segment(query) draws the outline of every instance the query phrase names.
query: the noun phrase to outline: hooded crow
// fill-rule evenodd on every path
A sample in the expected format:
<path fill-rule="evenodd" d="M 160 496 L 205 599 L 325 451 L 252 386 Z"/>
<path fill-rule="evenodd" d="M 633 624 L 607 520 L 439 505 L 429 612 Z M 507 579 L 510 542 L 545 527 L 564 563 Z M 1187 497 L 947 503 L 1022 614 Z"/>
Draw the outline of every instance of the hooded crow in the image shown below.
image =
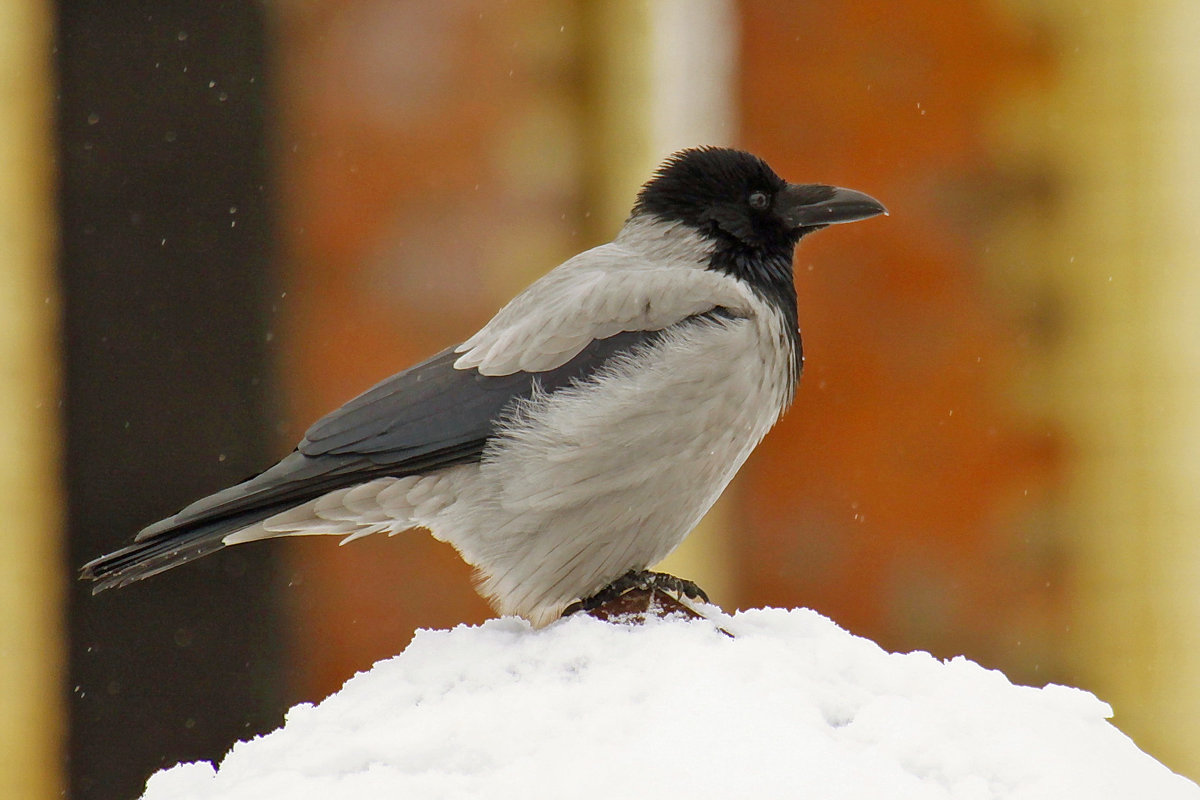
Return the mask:
<path fill-rule="evenodd" d="M 824 185 L 786 183 L 759 157 L 735 149 L 704 147 L 681 151 L 668 158 L 639 192 L 630 216 L 614 240 L 572 257 L 529 286 L 467 340 L 378 384 L 312 425 L 294 452 L 256 477 L 206 497 L 139 532 L 133 544 L 84 565 L 81 577 L 95 581 L 95 591 L 129 584 L 230 545 L 283 536 L 323 534 L 352 539 L 424 526 L 477 569 L 479 591 L 499 613 L 520 615 L 540 627 L 631 571 L 645 570 L 675 549 L 716 500 L 751 452 L 791 403 L 802 364 L 792 260 L 796 243 L 813 231 L 886 213 L 881 203 L 861 192 Z"/>

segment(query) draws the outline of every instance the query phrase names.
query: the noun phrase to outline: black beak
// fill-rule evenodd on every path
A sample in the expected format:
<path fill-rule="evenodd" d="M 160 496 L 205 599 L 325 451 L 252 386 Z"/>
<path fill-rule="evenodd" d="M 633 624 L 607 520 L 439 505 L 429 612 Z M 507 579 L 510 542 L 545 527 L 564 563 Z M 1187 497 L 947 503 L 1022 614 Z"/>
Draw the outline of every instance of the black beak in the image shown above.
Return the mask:
<path fill-rule="evenodd" d="M 817 184 L 789 184 L 776 195 L 774 211 L 793 228 L 822 227 L 832 224 L 853 222 L 888 213 L 885 207 L 877 200 L 864 193 L 849 189 Z"/>

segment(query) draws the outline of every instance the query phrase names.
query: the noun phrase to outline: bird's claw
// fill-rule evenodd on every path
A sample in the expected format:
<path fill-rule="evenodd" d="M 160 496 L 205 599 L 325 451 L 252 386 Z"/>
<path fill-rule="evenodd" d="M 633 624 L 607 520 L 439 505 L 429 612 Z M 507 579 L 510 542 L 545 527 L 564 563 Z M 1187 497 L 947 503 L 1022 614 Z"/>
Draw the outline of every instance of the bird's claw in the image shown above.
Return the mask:
<path fill-rule="evenodd" d="M 575 613 L 591 611 L 613 601 L 635 588 L 644 591 L 660 591 L 709 603 L 708 595 L 694 582 L 665 573 L 661 573 L 644 570 L 637 571 L 631 570 L 612 582 L 590 597 L 579 600 L 567 606 L 561 615 L 565 617 Z"/>

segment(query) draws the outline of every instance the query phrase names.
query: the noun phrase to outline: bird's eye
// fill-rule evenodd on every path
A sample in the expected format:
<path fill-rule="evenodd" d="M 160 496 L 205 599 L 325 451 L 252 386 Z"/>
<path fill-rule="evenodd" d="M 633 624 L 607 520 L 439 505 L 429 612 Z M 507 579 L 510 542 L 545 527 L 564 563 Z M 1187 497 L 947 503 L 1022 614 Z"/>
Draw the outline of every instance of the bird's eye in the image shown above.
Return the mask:
<path fill-rule="evenodd" d="M 748 198 L 748 202 L 751 208 L 757 210 L 765 210 L 769 204 L 769 199 L 766 193 L 759 191 L 755 191 L 750 194 Z"/>

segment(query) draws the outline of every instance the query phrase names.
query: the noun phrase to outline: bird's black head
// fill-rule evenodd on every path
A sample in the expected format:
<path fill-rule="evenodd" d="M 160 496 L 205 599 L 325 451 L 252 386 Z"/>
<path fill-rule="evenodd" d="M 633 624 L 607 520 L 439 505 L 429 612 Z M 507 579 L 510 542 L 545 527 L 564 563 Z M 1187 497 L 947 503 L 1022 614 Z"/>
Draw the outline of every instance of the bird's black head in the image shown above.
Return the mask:
<path fill-rule="evenodd" d="M 746 152 L 724 148 L 707 147 L 681 151 L 668 158 L 640 191 L 633 214 L 649 214 L 664 221 L 679 222 L 719 239 L 756 249 L 791 248 L 800 237 L 772 212 L 773 198 L 788 185 L 763 160 Z"/>
<path fill-rule="evenodd" d="M 856 221 L 887 212 L 881 204 L 864 193 L 820 184 L 791 184 L 779 177 L 763 160 L 747 152 L 727 148 L 703 147 L 680 151 L 668 158 L 640 191 L 632 215 L 648 215 L 664 222 L 683 224 L 715 242 L 710 267 L 733 274 L 780 300 L 779 293 L 795 295 L 792 286 L 792 257 L 795 246 L 802 236 L 831 224 Z"/>
<path fill-rule="evenodd" d="M 747 152 L 727 148 L 705 147 L 682 150 L 669 157 L 640 191 L 633 214 L 648 214 L 667 222 L 679 222 L 734 247 L 767 252 L 790 251 L 803 235 L 831 224 L 862 219 L 886 212 L 881 203 L 860 192 L 819 184 L 791 184 L 779 177 L 763 160 Z"/>

